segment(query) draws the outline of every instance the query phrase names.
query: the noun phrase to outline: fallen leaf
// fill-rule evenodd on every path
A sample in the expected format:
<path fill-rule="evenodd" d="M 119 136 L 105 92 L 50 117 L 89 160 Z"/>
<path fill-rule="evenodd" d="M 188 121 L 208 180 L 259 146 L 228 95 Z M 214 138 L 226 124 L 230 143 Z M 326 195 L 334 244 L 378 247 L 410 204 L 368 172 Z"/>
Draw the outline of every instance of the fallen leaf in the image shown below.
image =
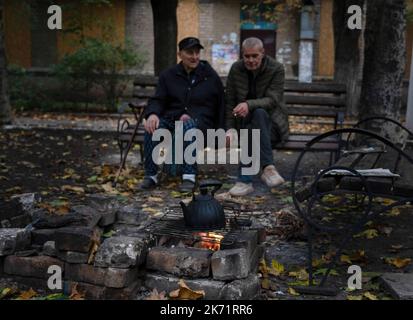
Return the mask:
<path fill-rule="evenodd" d="M 351 266 L 352 262 L 349 256 L 347 255 L 341 255 L 340 260 L 341 262 L 350 264 Z"/>
<path fill-rule="evenodd" d="M 288 289 L 288 293 L 291 295 L 295 296 L 299 296 L 300 294 L 296 292 L 293 288 L 289 287 Z"/>
<path fill-rule="evenodd" d="M 362 295 L 365 297 L 370 300 L 378 300 L 377 296 L 376 296 L 373 294 L 369 292 L 366 292 Z"/>
<path fill-rule="evenodd" d="M 396 216 L 400 215 L 400 211 L 399 208 L 395 208 L 397 207 L 393 208 L 392 209 L 387 215 L 390 216 Z"/>
<path fill-rule="evenodd" d="M 14 294 L 16 292 L 15 289 L 9 288 L 5 288 L 0 291 L 0 300 L 10 296 Z"/>
<path fill-rule="evenodd" d="M 261 286 L 262 288 L 267 290 L 270 289 L 270 282 L 268 278 L 263 278 L 263 280 L 261 282 Z"/>
<path fill-rule="evenodd" d="M 80 293 L 77 289 L 78 284 L 76 282 L 72 287 L 71 292 L 71 296 L 70 294 L 69 299 L 74 300 L 84 300 L 84 293 Z"/>
<path fill-rule="evenodd" d="M 410 264 L 411 260 L 410 258 L 405 258 L 405 259 L 398 257 L 396 258 L 385 258 L 384 260 L 387 264 L 392 265 L 398 268 L 403 268 Z"/>
<path fill-rule="evenodd" d="M 155 288 L 145 300 L 167 300 L 166 296 L 165 295 L 165 291 L 158 293 L 157 289 Z"/>
<path fill-rule="evenodd" d="M 147 200 L 150 202 L 164 202 L 164 199 L 163 199 L 159 197 L 150 196 Z"/>
<path fill-rule="evenodd" d="M 94 260 L 94 259 L 99 247 L 99 243 L 97 241 L 93 241 L 93 245 L 92 245 L 90 250 L 89 253 L 88 262 L 86 263 L 91 264 Z"/>
<path fill-rule="evenodd" d="M 179 287 L 178 289 L 173 291 L 169 293 L 170 298 L 174 299 L 183 300 L 197 300 L 202 298 L 206 295 L 204 290 L 195 291 L 189 288 L 184 281 L 184 280 L 181 279 L 178 283 Z"/>
<path fill-rule="evenodd" d="M 21 300 L 29 300 L 37 295 L 37 291 L 36 293 L 31 287 L 28 291 L 24 291 L 19 295 L 18 299 Z"/>
<path fill-rule="evenodd" d="M 323 275 L 323 277 L 326 273 L 328 269 L 326 268 L 322 268 L 318 269 L 315 273 L 314 271 L 314 275 Z M 329 275 L 336 276 L 338 276 L 339 275 L 337 271 L 335 269 L 331 269 L 329 273 Z"/>
<path fill-rule="evenodd" d="M 290 271 L 288 275 L 291 277 L 295 277 L 297 280 L 304 281 L 309 279 L 309 275 L 305 269 L 300 269 L 299 271 L 291 272 Z"/>
<path fill-rule="evenodd" d="M 372 239 L 378 236 L 378 231 L 375 229 L 368 229 L 354 236 L 356 238 L 361 237 L 365 237 L 367 239 Z"/>
<path fill-rule="evenodd" d="M 85 189 L 81 187 L 68 185 L 65 185 L 61 187 L 62 191 L 72 192 L 77 193 L 85 193 Z"/>
<path fill-rule="evenodd" d="M 362 300 L 363 298 L 363 296 L 361 295 L 347 295 L 347 300 Z"/>
<path fill-rule="evenodd" d="M 278 276 L 282 274 L 285 270 L 284 266 L 280 263 L 274 259 L 273 258 L 271 262 L 271 266 L 272 267 L 268 268 L 268 273 L 274 275 L 274 276 Z"/>

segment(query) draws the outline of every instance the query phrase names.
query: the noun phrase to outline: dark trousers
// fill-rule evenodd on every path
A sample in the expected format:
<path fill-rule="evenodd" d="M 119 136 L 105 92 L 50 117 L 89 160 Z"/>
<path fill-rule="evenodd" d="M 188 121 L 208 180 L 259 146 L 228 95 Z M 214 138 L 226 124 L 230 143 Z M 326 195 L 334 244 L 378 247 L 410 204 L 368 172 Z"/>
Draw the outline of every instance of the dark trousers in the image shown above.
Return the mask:
<path fill-rule="evenodd" d="M 259 148 L 260 152 L 260 167 L 262 168 L 268 165 L 273 165 L 274 162 L 272 154 L 271 139 L 271 118 L 265 110 L 261 108 L 258 108 L 248 114 L 247 117 L 243 118 L 241 122 L 241 129 L 248 129 L 248 155 L 251 156 L 252 154 L 252 146 L 253 142 L 252 137 L 252 129 L 260 129 L 260 144 Z M 248 175 L 241 175 L 241 167 L 248 167 L 251 165 L 240 164 L 239 173 L 239 179 L 241 182 L 248 183 L 252 182 L 252 176 Z"/>
<path fill-rule="evenodd" d="M 152 141 L 152 135 L 145 131 L 144 140 L 144 160 L 145 176 L 155 176 L 158 172 L 158 165 L 153 161 L 152 157 L 152 153 L 154 149 L 161 141 Z M 184 158 L 183 165 L 179 164 L 165 165 L 167 173 L 172 175 L 181 174 L 197 174 L 197 167 L 196 163 L 192 164 L 187 164 Z M 172 136 L 172 150 L 167 150 L 172 153 L 172 160 L 175 160 L 174 152 L 175 144 L 175 122 L 171 121 L 161 118 L 158 129 L 162 128 L 170 131 Z M 183 135 L 189 130 L 197 127 L 196 122 L 192 119 L 183 122 Z M 183 141 L 183 147 L 185 152 L 186 147 L 192 143 L 195 139 L 195 138 L 191 141 Z M 183 139 L 183 137 L 178 137 L 179 139 Z M 193 155 L 195 156 L 195 151 Z"/>

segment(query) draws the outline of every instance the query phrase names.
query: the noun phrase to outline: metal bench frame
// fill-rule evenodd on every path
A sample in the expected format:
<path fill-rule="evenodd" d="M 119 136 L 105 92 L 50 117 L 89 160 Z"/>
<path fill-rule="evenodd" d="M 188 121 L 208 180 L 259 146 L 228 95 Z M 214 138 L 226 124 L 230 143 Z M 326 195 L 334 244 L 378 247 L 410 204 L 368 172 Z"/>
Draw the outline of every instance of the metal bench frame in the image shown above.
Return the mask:
<path fill-rule="evenodd" d="M 367 197 L 368 201 L 365 206 L 363 215 L 358 222 L 351 226 L 350 230 L 346 230 L 346 233 L 341 242 L 337 247 L 335 255 L 322 278 L 320 283 L 316 288 L 315 292 L 319 293 L 319 288 L 326 288 L 325 284 L 330 272 L 337 262 L 344 248 L 354 235 L 361 231 L 363 227 L 367 222 L 376 218 L 381 214 L 390 210 L 395 207 L 409 203 L 413 204 L 413 193 L 410 197 L 403 194 L 397 194 L 397 189 L 393 189 L 393 194 L 377 194 L 373 191 L 369 182 L 369 178 L 365 177 L 353 168 L 344 166 L 331 166 L 318 173 L 311 182 L 310 192 L 304 196 L 300 196 L 299 190 L 297 187 L 297 175 L 300 165 L 305 154 L 313 151 L 312 147 L 324 139 L 333 136 L 337 136 L 341 137 L 345 134 L 349 135 L 347 141 L 343 141 L 343 145 L 348 146 L 350 135 L 359 134 L 378 141 L 387 147 L 397 152 L 398 156 L 395 167 L 396 169 L 399 161 L 403 158 L 411 164 L 413 170 L 413 158 L 389 140 L 373 132 L 357 128 L 346 128 L 331 131 L 318 136 L 308 143 L 305 149 L 302 151 L 297 160 L 293 171 L 291 189 L 294 205 L 300 217 L 302 217 L 306 223 L 308 235 L 308 260 L 309 282 L 310 287 L 314 287 L 314 279 L 312 262 L 313 260 L 313 240 L 315 232 L 335 233 L 342 232 L 339 228 L 322 225 L 312 219 L 312 210 L 316 204 L 326 205 L 322 200 L 323 196 L 330 194 L 361 194 L 364 202 Z M 334 169 L 346 170 L 351 176 L 360 178 L 361 190 L 352 190 L 338 189 L 323 191 L 319 190 L 320 183 L 325 176 Z M 380 210 L 372 211 L 372 201 L 374 197 L 384 197 L 396 199 L 394 203 L 384 206 Z M 356 126 L 369 121 L 380 119 L 389 121 L 399 126 L 410 134 L 410 131 L 394 120 L 382 117 L 373 117 L 360 121 Z M 303 293 L 311 293 L 311 288 L 300 288 L 299 286 L 298 290 L 302 290 Z M 373 166 L 378 162 L 376 160 Z"/>

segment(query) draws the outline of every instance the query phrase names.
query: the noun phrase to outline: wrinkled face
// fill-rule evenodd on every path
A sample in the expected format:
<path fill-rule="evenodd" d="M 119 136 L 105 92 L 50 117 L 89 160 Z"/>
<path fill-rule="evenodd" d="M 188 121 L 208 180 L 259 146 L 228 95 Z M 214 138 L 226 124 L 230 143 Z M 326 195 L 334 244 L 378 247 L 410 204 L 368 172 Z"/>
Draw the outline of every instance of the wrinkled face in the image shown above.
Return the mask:
<path fill-rule="evenodd" d="M 184 67 L 187 71 L 190 71 L 195 69 L 198 65 L 200 61 L 200 48 L 198 47 L 192 47 L 194 48 L 190 48 L 179 51 L 178 55 L 181 60 Z"/>
<path fill-rule="evenodd" d="M 244 48 L 242 52 L 242 54 L 245 66 L 247 70 L 254 71 L 260 68 L 264 54 L 264 49 L 256 46 L 255 47 L 249 48 Z"/>

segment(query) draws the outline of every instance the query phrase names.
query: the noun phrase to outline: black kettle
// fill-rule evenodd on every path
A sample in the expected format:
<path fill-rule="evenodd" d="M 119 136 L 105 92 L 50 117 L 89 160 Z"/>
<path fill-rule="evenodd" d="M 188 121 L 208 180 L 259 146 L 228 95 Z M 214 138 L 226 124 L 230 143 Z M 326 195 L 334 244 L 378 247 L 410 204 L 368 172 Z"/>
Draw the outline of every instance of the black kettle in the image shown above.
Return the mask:
<path fill-rule="evenodd" d="M 192 201 L 186 206 L 181 200 L 180 204 L 182 208 L 186 226 L 201 229 L 217 229 L 225 227 L 225 214 L 222 206 L 214 197 L 215 192 L 222 186 L 222 183 L 218 181 L 205 181 L 199 184 L 200 194 L 196 195 L 193 189 Z M 214 187 L 210 195 L 208 192 L 208 187 Z"/>

